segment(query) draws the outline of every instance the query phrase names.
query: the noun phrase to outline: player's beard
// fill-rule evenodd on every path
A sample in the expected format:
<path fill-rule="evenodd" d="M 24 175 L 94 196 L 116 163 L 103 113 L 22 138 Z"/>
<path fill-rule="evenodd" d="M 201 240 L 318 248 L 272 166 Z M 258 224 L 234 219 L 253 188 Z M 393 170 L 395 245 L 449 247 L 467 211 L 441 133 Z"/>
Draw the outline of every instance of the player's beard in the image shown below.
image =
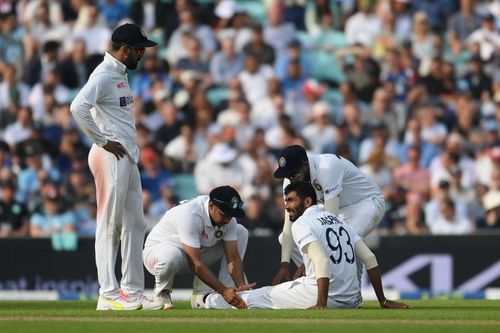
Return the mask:
<path fill-rule="evenodd" d="M 124 63 L 128 70 L 135 70 L 138 66 L 138 64 L 139 60 L 135 58 L 132 54 L 132 52 L 131 51 L 125 60 Z"/>
<path fill-rule="evenodd" d="M 302 201 L 296 208 L 288 210 L 290 221 L 293 222 L 297 220 L 303 214 L 305 210 L 305 203 Z"/>

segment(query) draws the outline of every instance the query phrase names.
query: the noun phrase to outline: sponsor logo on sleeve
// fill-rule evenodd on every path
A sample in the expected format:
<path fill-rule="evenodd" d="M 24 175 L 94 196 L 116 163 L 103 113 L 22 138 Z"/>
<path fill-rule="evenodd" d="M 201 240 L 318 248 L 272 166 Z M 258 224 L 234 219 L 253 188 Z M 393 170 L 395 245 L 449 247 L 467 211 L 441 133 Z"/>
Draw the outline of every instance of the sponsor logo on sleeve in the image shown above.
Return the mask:
<path fill-rule="evenodd" d="M 298 241 L 298 245 L 299 245 L 310 237 L 312 236 L 312 233 L 311 232 L 309 233 L 300 239 Z"/>
<path fill-rule="evenodd" d="M 332 188 L 327 189 L 325 190 L 325 194 L 328 194 L 335 191 L 339 188 L 339 185 L 337 185 Z"/>
<path fill-rule="evenodd" d="M 118 89 L 122 89 L 126 87 L 126 86 L 124 82 L 119 82 L 121 83 L 117 83 L 116 86 Z"/>

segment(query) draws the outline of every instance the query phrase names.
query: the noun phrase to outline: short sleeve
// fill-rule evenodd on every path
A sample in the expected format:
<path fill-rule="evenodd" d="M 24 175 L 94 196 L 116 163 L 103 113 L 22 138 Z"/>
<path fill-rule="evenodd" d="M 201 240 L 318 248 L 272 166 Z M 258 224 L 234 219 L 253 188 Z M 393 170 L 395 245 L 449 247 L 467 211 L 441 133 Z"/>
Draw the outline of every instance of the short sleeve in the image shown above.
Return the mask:
<path fill-rule="evenodd" d="M 305 223 L 301 223 L 300 221 L 297 221 L 292 224 L 292 234 L 294 241 L 297 246 L 301 251 L 302 252 L 303 247 L 308 244 L 314 241 L 318 240 L 316 236 L 310 226 Z"/>
<path fill-rule="evenodd" d="M 327 155 L 322 158 L 319 166 L 317 179 L 323 190 L 325 202 L 338 196 L 342 191 L 342 182 L 344 175 L 345 170 L 341 158 L 335 155 Z"/>
<path fill-rule="evenodd" d="M 191 216 L 184 218 L 179 219 L 177 223 L 177 228 L 180 240 L 184 244 L 194 248 L 201 248 L 200 239 L 200 235 L 203 231 L 203 220 L 197 215 Z"/>

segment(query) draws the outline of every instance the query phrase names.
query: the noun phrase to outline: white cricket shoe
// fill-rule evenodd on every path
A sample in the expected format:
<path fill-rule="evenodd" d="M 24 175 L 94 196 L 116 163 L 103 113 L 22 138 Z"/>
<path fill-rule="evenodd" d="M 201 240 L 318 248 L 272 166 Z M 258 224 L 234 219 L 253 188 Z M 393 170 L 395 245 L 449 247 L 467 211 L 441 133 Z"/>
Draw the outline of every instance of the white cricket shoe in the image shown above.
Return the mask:
<path fill-rule="evenodd" d="M 103 296 L 99 296 L 96 310 L 100 311 L 103 310 L 140 310 L 142 307 L 142 303 L 138 302 L 127 299 L 120 295 L 115 298 L 108 298 Z"/>
<path fill-rule="evenodd" d="M 208 294 L 195 294 L 193 293 L 191 297 L 191 305 L 192 309 L 204 309 L 206 308 L 205 299 L 207 295 Z"/>
<path fill-rule="evenodd" d="M 144 295 L 142 295 L 137 298 L 137 301 L 141 303 L 142 305 L 142 310 L 160 310 L 164 308 L 164 303 L 158 300 L 149 298 Z"/>
<path fill-rule="evenodd" d="M 174 306 L 171 299 L 170 291 L 164 290 L 162 291 L 161 291 L 159 295 L 155 296 L 154 301 L 157 302 L 161 303 L 163 306 L 162 308 L 165 310 L 173 309 L 175 307 Z"/>

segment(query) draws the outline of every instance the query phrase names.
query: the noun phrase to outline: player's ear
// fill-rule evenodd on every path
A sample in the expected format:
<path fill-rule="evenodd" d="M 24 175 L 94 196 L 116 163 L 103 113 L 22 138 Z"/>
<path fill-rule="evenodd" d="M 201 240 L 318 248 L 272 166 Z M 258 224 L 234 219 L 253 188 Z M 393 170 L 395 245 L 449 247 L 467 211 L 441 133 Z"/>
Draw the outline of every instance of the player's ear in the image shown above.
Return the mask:
<path fill-rule="evenodd" d="M 306 208 L 308 208 L 313 205 L 313 199 L 311 197 L 307 196 L 304 200 L 304 204 Z"/>

